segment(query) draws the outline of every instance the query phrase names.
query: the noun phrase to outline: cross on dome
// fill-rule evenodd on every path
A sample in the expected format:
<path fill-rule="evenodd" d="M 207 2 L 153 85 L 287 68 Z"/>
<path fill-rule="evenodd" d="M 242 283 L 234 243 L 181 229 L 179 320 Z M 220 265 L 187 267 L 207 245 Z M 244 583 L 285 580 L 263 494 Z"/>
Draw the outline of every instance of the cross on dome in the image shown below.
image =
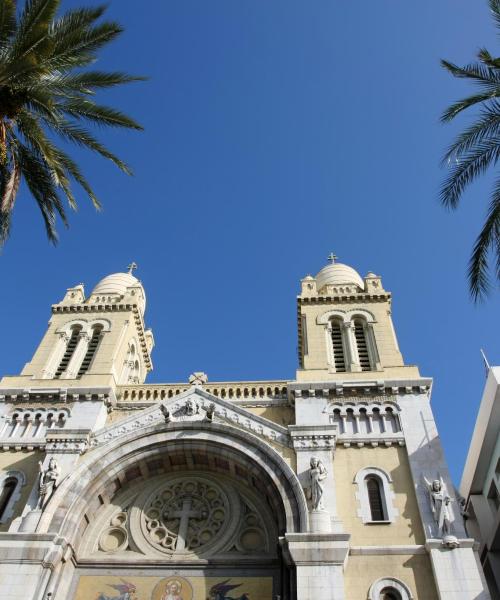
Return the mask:
<path fill-rule="evenodd" d="M 339 257 L 333 253 L 329 253 L 331 254 L 328 256 L 328 260 L 332 263 L 330 264 L 334 264 L 336 259 Z"/>
<path fill-rule="evenodd" d="M 134 262 L 133 262 L 127 267 L 128 271 L 128 274 L 132 275 L 133 271 L 137 269 L 138 267 L 138 265 Z"/>

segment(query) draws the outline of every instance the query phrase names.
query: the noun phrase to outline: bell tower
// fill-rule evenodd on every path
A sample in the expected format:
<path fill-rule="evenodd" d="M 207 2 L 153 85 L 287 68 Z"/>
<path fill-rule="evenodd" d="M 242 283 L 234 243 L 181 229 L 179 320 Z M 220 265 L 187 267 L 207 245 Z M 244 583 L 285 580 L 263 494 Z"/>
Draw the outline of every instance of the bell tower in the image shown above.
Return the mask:
<path fill-rule="evenodd" d="M 148 372 L 152 369 L 151 354 L 154 343 L 152 331 L 145 328 L 144 317 L 146 298 L 142 283 L 132 274 L 136 266 L 133 262 L 126 273 L 116 273 L 103 278 L 86 298 L 83 283 L 68 289 L 62 300 L 52 306 L 52 315 L 46 332 L 31 361 L 26 364 L 19 376 L 2 378 L 1 387 L 8 388 L 114 387 L 119 384 L 144 382 Z"/>
<path fill-rule="evenodd" d="M 301 292 L 297 299 L 298 303 L 299 368 L 297 372 L 297 381 L 313 381 L 376 380 L 398 377 L 419 376 L 417 367 L 405 366 L 398 344 L 391 316 L 391 293 L 384 289 L 380 277 L 370 271 L 363 279 L 357 271 L 348 265 L 336 262 L 337 257 L 331 254 L 327 265 L 314 277 L 308 275 L 301 282 Z"/>

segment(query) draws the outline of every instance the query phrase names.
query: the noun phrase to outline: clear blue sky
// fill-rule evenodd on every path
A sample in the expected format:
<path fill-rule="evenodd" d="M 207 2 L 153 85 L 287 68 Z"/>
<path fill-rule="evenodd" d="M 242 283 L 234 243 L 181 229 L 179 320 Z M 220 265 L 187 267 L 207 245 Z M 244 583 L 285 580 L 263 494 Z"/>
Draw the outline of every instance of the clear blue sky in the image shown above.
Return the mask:
<path fill-rule="evenodd" d="M 450 215 L 438 205 L 437 194 L 444 172 L 439 168 L 440 156 L 457 128 L 439 125 L 439 112 L 471 88 L 449 76 L 439 67 L 439 57 L 467 63 L 482 44 L 500 54 L 499 46 L 485 0 L 426 0 L 422 2 L 314 0 L 169 0 L 150 3 L 147 11 L 131 0 L 112 0 L 107 14 L 124 24 L 126 33 L 106 50 L 98 66 L 149 75 L 150 81 L 116 90 L 104 97 L 142 121 L 146 132 L 106 132 L 108 144 L 132 164 L 136 175 L 130 179 L 104 160 L 76 152 L 106 209 L 99 215 L 83 201 L 56 249 L 48 245 L 33 199 L 22 194 L 16 209 L 12 236 L 2 255 L 1 372 L 18 373 L 44 334 L 51 303 L 59 301 L 67 287 L 84 281 L 88 293 L 103 275 L 122 270 L 134 259 L 148 296 L 147 322 L 155 333 L 154 369 L 149 382 L 185 381 L 192 371 L 204 370 L 211 380 L 293 378 L 296 365 L 296 296 L 302 276 L 319 271 L 331 250 L 363 275 L 370 269 L 382 275 L 385 287 L 393 292 L 394 321 L 406 363 L 420 365 L 422 375 L 434 377 L 433 406 L 452 473 L 458 483 L 484 383 L 484 370 L 478 350 L 483 347 L 492 363 L 500 364 L 498 333 L 498 292 L 477 308 L 469 300 L 464 271 L 488 201 L 489 179 L 470 189 L 459 212 Z M 64 8 L 84 4 L 84 0 L 62 0 Z"/>

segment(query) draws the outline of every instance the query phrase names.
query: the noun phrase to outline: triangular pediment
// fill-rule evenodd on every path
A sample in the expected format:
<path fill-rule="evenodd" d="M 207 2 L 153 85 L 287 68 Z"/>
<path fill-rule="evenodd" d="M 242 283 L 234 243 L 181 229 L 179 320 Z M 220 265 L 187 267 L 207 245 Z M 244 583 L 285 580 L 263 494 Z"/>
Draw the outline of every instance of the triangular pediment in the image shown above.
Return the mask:
<path fill-rule="evenodd" d="M 121 436 L 157 424 L 191 422 L 211 422 L 224 423 L 247 431 L 261 438 L 287 447 L 291 445 L 288 429 L 260 416 L 253 414 L 248 410 L 229 401 L 217 397 L 198 387 L 194 387 L 172 398 L 166 399 L 140 411 L 134 411 L 132 415 L 93 433 L 91 437 L 91 447 L 97 447 L 115 440 Z"/>

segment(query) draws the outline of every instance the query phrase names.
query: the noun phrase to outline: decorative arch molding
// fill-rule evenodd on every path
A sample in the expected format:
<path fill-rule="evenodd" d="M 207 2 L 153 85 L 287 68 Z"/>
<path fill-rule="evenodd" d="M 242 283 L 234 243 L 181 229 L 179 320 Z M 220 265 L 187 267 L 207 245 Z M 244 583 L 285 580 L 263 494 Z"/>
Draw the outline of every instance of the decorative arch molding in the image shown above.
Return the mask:
<path fill-rule="evenodd" d="M 71 329 L 76 326 L 80 326 L 83 332 L 90 334 L 93 327 L 98 325 L 102 327 L 102 332 L 109 332 L 111 329 L 111 322 L 107 319 L 103 318 L 93 319 L 94 320 L 75 319 L 67 322 L 56 330 L 56 333 L 59 334 L 63 333 L 70 334 Z"/>
<path fill-rule="evenodd" d="M 366 322 L 371 324 L 376 322 L 374 315 L 369 310 L 363 309 L 357 308 L 359 309 L 355 309 L 348 311 L 345 315 L 346 321 L 350 321 L 358 317 L 364 319 Z"/>
<path fill-rule="evenodd" d="M 126 482 L 150 476 L 146 464 L 165 455 L 198 451 L 218 456 L 223 460 L 231 460 L 247 469 L 248 474 L 263 485 L 277 514 L 280 533 L 300 533 L 308 531 L 308 511 L 304 492 L 296 475 L 282 457 L 269 445 L 254 435 L 225 424 L 184 421 L 151 426 L 121 437 L 118 441 L 104 445 L 92 451 L 74 472 L 70 473 L 60 485 L 44 511 L 37 529 L 38 533 L 57 532 L 73 543 L 78 539 L 81 522 L 101 504 L 100 498 L 111 499 L 121 486 L 120 481 Z"/>
<path fill-rule="evenodd" d="M 368 600 L 380 600 L 380 596 L 382 591 L 387 588 L 395 590 L 401 595 L 402 600 L 414 600 L 414 598 L 409 587 L 405 583 L 398 579 L 391 577 L 385 577 L 374 582 L 371 586 L 368 593 Z"/>
<path fill-rule="evenodd" d="M 361 469 L 357 472 L 354 478 L 353 483 L 357 485 L 357 490 L 355 497 L 359 504 L 357 514 L 361 518 L 363 523 L 373 523 L 367 485 L 367 480 L 370 476 L 374 477 L 380 482 L 381 488 L 382 502 L 384 511 L 385 519 L 377 522 L 393 522 L 399 514 L 399 511 L 394 507 L 393 503 L 395 495 L 391 488 L 393 481 L 390 473 L 379 467 L 373 466 L 369 466 Z"/>
<path fill-rule="evenodd" d="M 17 483 L 15 488 L 3 512 L 0 516 L 0 523 L 5 523 L 11 519 L 14 513 L 14 508 L 21 495 L 22 489 L 21 489 L 26 483 L 26 476 L 22 471 L 16 470 L 0 471 L 0 493 L 3 491 L 6 481 L 10 479 L 15 479 Z"/>
<path fill-rule="evenodd" d="M 335 309 L 333 310 L 329 310 L 324 313 L 318 316 L 316 320 L 317 324 L 322 325 L 327 325 L 329 321 L 333 318 L 338 318 L 344 322 L 348 322 L 348 318 L 346 321 L 346 311 L 339 309 Z"/>

